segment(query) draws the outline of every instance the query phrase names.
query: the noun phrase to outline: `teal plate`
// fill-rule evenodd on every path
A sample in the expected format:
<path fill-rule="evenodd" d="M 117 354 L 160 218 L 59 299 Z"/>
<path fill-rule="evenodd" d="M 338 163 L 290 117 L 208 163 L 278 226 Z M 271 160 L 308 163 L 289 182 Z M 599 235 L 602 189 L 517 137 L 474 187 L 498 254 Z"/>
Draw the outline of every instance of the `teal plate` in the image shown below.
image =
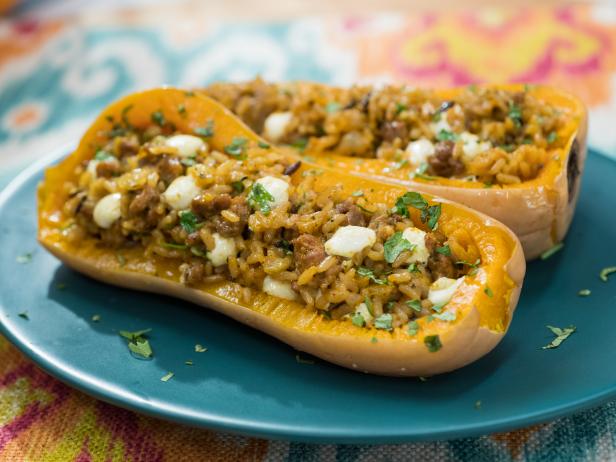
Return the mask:
<path fill-rule="evenodd" d="M 58 159 L 58 155 L 22 174 L 2 193 L 0 201 L 0 233 L 3 251 L 0 263 L 0 329 L 21 351 L 53 376 L 95 397 L 132 410 L 186 424 L 270 438 L 281 438 L 316 442 L 379 443 L 454 438 L 514 429 L 554 418 L 598 404 L 616 396 L 616 368 L 613 363 L 616 345 L 616 279 L 603 283 L 597 275 L 603 267 L 616 265 L 614 190 L 616 163 L 593 152 L 589 157 L 578 211 L 563 250 L 547 260 L 530 263 L 523 293 L 509 333 L 492 353 L 464 369 L 423 381 L 365 375 L 315 360 L 313 364 L 297 361 L 296 352 L 285 344 L 218 314 L 178 300 L 108 286 L 69 270 L 36 244 L 35 191 L 44 166 Z M 155 354 L 152 361 L 133 359 L 118 331 L 152 328 L 151 341 Z M 548 324 L 561 327 L 575 325 L 579 329 L 556 350 L 541 350 L 553 337 L 546 328 Z M 24 264 L 16 262 L 17 256 L 33 251 L 32 261 Z M 590 297 L 578 297 L 577 292 L 585 287 L 593 291 Z M 195 354 L 194 344 L 206 345 L 208 352 Z M 166 383 L 159 380 L 170 370 L 176 375 Z M 29 321 L 17 315 L 27 309 Z M 94 314 L 100 315 L 100 323 L 91 321 Z M 195 361 L 193 367 L 183 364 L 188 359 Z"/>

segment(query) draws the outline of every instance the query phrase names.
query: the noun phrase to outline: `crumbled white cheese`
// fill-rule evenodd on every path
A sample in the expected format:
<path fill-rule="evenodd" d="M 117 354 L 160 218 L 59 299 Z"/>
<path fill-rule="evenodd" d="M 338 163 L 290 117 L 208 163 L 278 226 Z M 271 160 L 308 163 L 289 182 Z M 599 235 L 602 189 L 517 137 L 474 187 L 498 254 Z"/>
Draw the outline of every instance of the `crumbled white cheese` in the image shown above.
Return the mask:
<path fill-rule="evenodd" d="M 286 129 L 292 118 L 291 112 L 274 112 L 267 117 L 264 123 L 264 136 L 268 139 L 275 142 L 281 140 L 285 134 Z"/>
<path fill-rule="evenodd" d="M 214 248 L 206 254 L 208 259 L 211 261 L 214 266 L 220 266 L 226 264 L 229 257 L 237 255 L 235 240 L 232 238 L 222 237 L 217 233 L 213 233 L 212 236 L 214 240 Z"/>
<path fill-rule="evenodd" d="M 433 143 L 429 140 L 425 138 L 421 138 L 421 139 L 411 142 L 407 145 L 406 150 L 410 163 L 415 166 L 419 166 L 423 163 L 427 162 L 429 156 L 434 155 L 435 149 Z"/>
<path fill-rule="evenodd" d="M 111 227 L 115 221 L 121 217 L 121 193 L 114 193 L 105 196 L 98 201 L 93 210 L 93 218 L 96 224 L 103 229 L 107 229 Z"/>
<path fill-rule="evenodd" d="M 175 210 L 182 210 L 189 207 L 193 198 L 199 194 L 201 190 L 195 182 L 192 176 L 180 176 L 173 181 L 162 195 L 163 199 Z"/>
<path fill-rule="evenodd" d="M 350 258 L 355 254 L 362 251 L 367 247 L 371 247 L 376 241 L 376 234 L 374 230 L 365 227 L 357 226 L 344 226 L 337 229 L 333 236 L 325 243 L 325 250 L 330 255 L 335 255 Z"/>
<path fill-rule="evenodd" d="M 280 205 L 288 201 L 289 197 L 288 193 L 289 185 L 286 181 L 282 180 L 282 179 L 270 176 L 266 176 L 257 180 L 256 183 L 260 184 L 274 199 L 272 206 L 275 207 Z"/>
<path fill-rule="evenodd" d="M 452 131 L 451 127 L 449 124 L 445 115 L 441 115 L 440 119 L 438 122 L 434 122 L 430 124 L 430 126 L 434 134 L 437 135 L 443 130 L 448 132 Z"/>
<path fill-rule="evenodd" d="M 462 142 L 463 156 L 464 160 L 469 161 L 476 157 L 480 153 L 489 149 L 492 147 L 491 143 L 487 141 L 480 142 L 478 136 L 468 132 L 464 132 L 460 134 L 460 139 Z"/>
<path fill-rule="evenodd" d="M 165 144 L 176 149 L 180 157 L 195 157 L 205 146 L 205 142 L 199 137 L 191 135 L 179 134 L 170 137 L 166 139 Z"/>
<path fill-rule="evenodd" d="M 464 277 L 453 279 L 445 277 L 441 277 L 432 283 L 429 290 L 428 298 L 434 305 L 438 305 L 447 303 L 450 301 L 458 287 L 462 284 Z"/>
<path fill-rule="evenodd" d="M 263 285 L 263 291 L 268 294 L 281 298 L 289 300 L 293 300 L 297 299 L 297 294 L 292 288 L 289 282 L 277 280 L 268 275 L 264 278 Z"/>
<path fill-rule="evenodd" d="M 415 262 L 423 264 L 427 263 L 429 256 L 429 252 L 426 246 L 425 241 L 426 233 L 419 229 L 414 227 L 410 227 L 405 229 L 401 236 L 412 244 L 416 246 L 413 251 L 409 259 L 410 262 Z"/>

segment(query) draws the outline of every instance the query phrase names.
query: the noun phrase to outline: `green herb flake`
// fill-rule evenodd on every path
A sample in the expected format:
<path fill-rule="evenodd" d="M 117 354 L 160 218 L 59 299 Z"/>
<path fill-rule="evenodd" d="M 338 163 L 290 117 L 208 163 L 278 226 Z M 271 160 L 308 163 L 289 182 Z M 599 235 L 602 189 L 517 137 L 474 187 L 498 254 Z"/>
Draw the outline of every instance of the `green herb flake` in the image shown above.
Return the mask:
<path fill-rule="evenodd" d="M 159 110 L 157 111 L 152 112 L 151 117 L 152 122 L 153 122 L 160 126 L 164 126 L 166 122 L 163 112 Z"/>
<path fill-rule="evenodd" d="M 361 190 L 357 190 L 350 194 L 354 197 L 362 197 L 364 194 L 365 193 Z"/>
<path fill-rule="evenodd" d="M 378 341 L 378 339 L 377 338 L 373 336 L 371 339 L 371 343 L 377 343 Z"/>
<path fill-rule="evenodd" d="M 456 141 L 458 137 L 456 134 L 450 131 L 443 129 L 441 129 L 438 133 L 436 137 L 437 141 Z"/>
<path fill-rule="evenodd" d="M 377 278 L 374 273 L 373 271 L 368 268 L 364 267 L 358 267 L 356 271 L 356 272 L 360 277 L 364 277 L 369 279 L 371 281 L 379 285 L 387 285 L 389 281 L 385 278 Z"/>
<path fill-rule="evenodd" d="M 408 109 L 407 105 L 403 103 L 396 102 L 395 106 L 396 108 L 396 115 L 397 115 L 404 111 Z"/>
<path fill-rule="evenodd" d="M 224 147 L 224 151 L 231 156 L 241 160 L 245 159 L 245 146 L 249 140 L 243 137 L 233 137 L 231 144 Z"/>
<path fill-rule="evenodd" d="M 116 254 L 116 258 L 120 266 L 123 267 L 126 263 L 126 259 L 123 255 L 118 252 Z"/>
<path fill-rule="evenodd" d="M 553 132 L 550 132 L 546 138 L 547 143 L 550 144 L 554 143 L 557 139 L 558 136 L 556 132 L 552 131 Z"/>
<path fill-rule="evenodd" d="M 403 160 L 396 162 L 393 164 L 393 168 L 397 170 L 398 170 L 409 165 L 409 161 L 407 159 L 403 159 Z M 385 169 L 384 170 L 385 172 Z"/>
<path fill-rule="evenodd" d="M 443 255 L 447 256 L 451 256 L 451 250 L 449 246 L 450 245 L 444 245 L 444 246 L 436 248 L 436 252 Z"/>
<path fill-rule="evenodd" d="M 146 335 L 152 331 L 151 327 L 143 330 L 135 331 L 129 331 L 121 330 L 119 331 L 119 335 L 129 340 L 129 341 L 133 341 L 138 338 L 143 336 Z"/>
<path fill-rule="evenodd" d="M 418 378 L 420 382 L 428 382 L 429 378 L 421 376 L 418 377 Z"/>
<path fill-rule="evenodd" d="M 30 252 L 23 254 L 16 257 L 16 262 L 20 264 L 26 264 L 31 262 L 32 260 L 32 253 Z"/>
<path fill-rule="evenodd" d="M 422 222 L 427 223 L 431 230 L 436 229 L 441 213 L 441 204 L 431 206 L 419 192 L 410 191 L 397 198 L 397 199 L 392 212 L 408 218 L 410 214 L 407 207 L 410 206 L 421 211 L 420 217 Z"/>
<path fill-rule="evenodd" d="M 189 211 L 183 211 L 179 213 L 179 218 L 180 226 L 189 234 L 197 232 L 204 224 L 200 223 L 197 217 L 193 212 Z"/>
<path fill-rule="evenodd" d="M 178 113 L 183 116 L 185 116 L 187 112 L 186 113 L 186 108 L 184 104 L 183 105 L 182 103 L 178 105 Z"/>
<path fill-rule="evenodd" d="M 432 316 L 433 318 L 438 319 L 442 321 L 451 322 L 456 320 L 456 313 L 449 311 L 441 313 L 433 315 Z"/>
<path fill-rule="evenodd" d="M 290 146 L 302 152 L 304 151 L 308 144 L 308 139 L 306 138 L 298 138 L 290 144 Z"/>
<path fill-rule="evenodd" d="M 193 366 L 194 364 L 193 360 L 187 360 L 183 363 L 188 366 Z"/>
<path fill-rule="evenodd" d="M 236 182 L 232 182 L 231 185 L 234 191 L 238 193 L 240 193 L 244 191 L 245 187 L 243 183 L 243 181 L 234 181 Z"/>
<path fill-rule="evenodd" d="M 19 313 L 18 312 L 18 316 L 26 320 L 30 320 L 29 319 L 28 311 L 24 311 Z"/>
<path fill-rule="evenodd" d="M 392 329 L 392 324 L 393 318 L 391 314 L 387 313 L 385 313 L 378 317 L 374 320 L 374 324 L 377 329 L 390 330 Z"/>
<path fill-rule="evenodd" d="M 314 360 L 302 358 L 299 354 L 296 354 L 295 357 L 297 363 L 302 364 L 306 364 L 311 365 L 315 364 L 315 362 Z"/>
<path fill-rule="evenodd" d="M 274 244 L 274 246 L 282 250 L 286 255 L 290 255 L 293 254 L 293 245 L 288 241 L 284 239 L 281 239 Z"/>
<path fill-rule="evenodd" d="M 599 275 L 600 279 L 604 282 L 608 282 L 608 276 L 613 273 L 616 273 L 616 266 L 612 267 L 607 267 L 602 269 Z"/>
<path fill-rule="evenodd" d="M 407 332 L 409 336 L 416 336 L 419 330 L 419 325 L 417 321 L 411 321 L 408 323 Z"/>
<path fill-rule="evenodd" d="M 363 316 L 359 313 L 354 313 L 351 319 L 353 321 L 352 322 L 355 326 L 362 327 L 365 325 L 365 320 Z"/>
<path fill-rule="evenodd" d="M 161 245 L 161 246 L 169 249 L 178 250 L 184 250 L 188 249 L 188 246 L 184 244 L 180 244 L 164 242 Z"/>
<path fill-rule="evenodd" d="M 429 335 L 424 338 L 424 343 L 426 346 L 429 352 L 435 352 L 439 351 L 442 347 L 442 344 L 438 335 Z"/>
<path fill-rule="evenodd" d="M 418 299 L 414 299 L 416 300 L 409 300 L 404 303 L 410 308 L 417 312 L 421 312 L 422 310 L 422 305 L 420 300 Z"/>
<path fill-rule="evenodd" d="M 416 262 L 412 262 L 407 269 L 407 271 L 412 273 L 416 273 L 420 272 L 420 270 Z"/>
<path fill-rule="evenodd" d="M 91 317 L 92 322 L 100 322 L 101 318 L 102 317 L 98 314 L 96 314 Z"/>
<path fill-rule="evenodd" d="M 261 211 L 264 215 L 268 215 L 271 211 L 272 207 L 272 204 L 275 200 L 273 196 L 268 192 L 262 184 L 258 183 L 254 183 L 247 197 L 248 204 L 255 210 Z"/>
<path fill-rule="evenodd" d="M 196 163 L 196 159 L 197 158 L 194 156 L 189 157 L 181 158 L 180 163 L 187 167 L 190 167 L 195 165 Z"/>
<path fill-rule="evenodd" d="M 492 298 L 494 295 L 492 289 L 488 286 L 487 285 L 484 289 L 484 292 L 488 297 Z"/>
<path fill-rule="evenodd" d="M 128 348 L 132 353 L 147 359 L 152 357 L 153 353 L 150 345 L 148 339 L 144 336 L 151 332 L 151 329 L 142 329 L 144 330 L 134 331 L 135 332 L 120 330 L 119 335 L 128 340 Z"/>
<path fill-rule="evenodd" d="M 403 251 L 409 250 L 412 251 L 416 246 L 403 237 L 402 232 L 398 231 L 387 240 L 384 244 L 384 256 L 385 260 L 389 263 L 393 263 Z"/>
<path fill-rule="evenodd" d="M 333 113 L 338 111 L 341 107 L 340 103 L 336 102 L 330 102 L 326 105 L 325 109 L 327 113 Z"/>
<path fill-rule="evenodd" d="M 201 353 L 206 352 L 208 349 L 200 344 L 195 344 L 194 350 L 196 351 L 194 352 Z"/>
<path fill-rule="evenodd" d="M 448 302 L 444 302 L 437 304 L 433 305 L 431 309 L 436 312 L 439 313 L 441 312 L 443 308 L 447 305 Z"/>
<path fill-rule="evenodd" d="M 474 405 L 474 408 L 478 410 L 480 410 L 482 406 L 482 404 L 481 400 L 477 400 Z"/>
<path fill-rule="evenodd" d="M 134 106 L 131 104 L 124 107 L 121 112 L 121 119 L 124 124 L 128 127 L 131 125 L 128 120 L 128 113 Z"/>
<path fill-rule="evenodd" d="M 471 269 L 468 274 L 469 275 L 475 275 L 478 271 L 479 266 L 482 260 L 478 259 L 473 263 L 471 263 L 464 260 L 459 260 L 454 263 L 458 265 L 469 266 Z"/>
<path fill-rule="evenodd" d="M 555 336 L 551 343 L 547 345 L 542 347 L 542 349 L 555 349 L 563 342 L 572 334 L 576 331 L 576 326 L 570 326 L 566 328 L 560 328 L 548 325 L 547 327 Z"/>
<path fill-rule="evenodd" d="M 578 296 L 585 297 L 590 296 L 591 294 L 591 290 L 587 289 L 583 289 L 578 292 Z"/>
<path fill-rule="evenodd" d="M 112 154 L 102 149 L 97 151 L 94 157 L 94 160 L 101 162 L 102 162 L 114 157 Z"/>
<path fill-rule="evenodd" d="M 189 249 L 193 255 L 198 256 L 196 257 L 206 258 L 207 256 L 207 251 L 204 249 L 200 247 L 196 246 L 191 246 Z"/>
<path fill-rule="evenodd" d="M 214 134 L 214 122 L 213 120 L 209 120 L 204 127 L 196 127 L 193 131 L 193 133 L 199 136 L 208 138 L 213 136 Z"/>
<path fill-rule="evenodd" d="M 366 296 L 364 299 L 364 303 L 365 303 L 368 310 L 371 315 L 374 316 L 374 313 L 373 304 L 370 298 Z"/>
<path fill-rule="evenodd" d="M 167 382 L 174 377 L 175 374 L 173 372 L 169 372 L 162 377 L 161 377 L 160 381 L 165 382 Z"/>
<path fill-rule="evenodd" d="M 264 149 L 269 149 L 270 147 L 271 146 L 267 143 L 263 141 L 259 141 L 258 143 L 258 147 Z"/>
<path fill-rule="evenodd" d="M 509 103 L 509 111 L 508 115 L 510 119 L 514 122 L 514 125 L 518 128 L 522 126 L 522 115 L 521 108 L 511 101 Z"/>
<path fill-rule="evenodd" d="M 561 242 L 556 244 L 549 249 L 544 252 L 540 255 L 541 260 L 546 260 L 558 252 L 564 247 L 564 243 Z"/>

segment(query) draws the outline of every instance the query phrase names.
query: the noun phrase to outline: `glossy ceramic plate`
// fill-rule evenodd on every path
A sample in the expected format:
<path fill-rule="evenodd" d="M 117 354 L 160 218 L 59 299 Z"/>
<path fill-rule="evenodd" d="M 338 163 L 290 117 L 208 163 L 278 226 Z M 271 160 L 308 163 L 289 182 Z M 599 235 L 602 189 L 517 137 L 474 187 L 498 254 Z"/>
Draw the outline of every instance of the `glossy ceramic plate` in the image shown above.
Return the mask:
<path fill-rule="evenodd" d="M 178 300 L 116 288 L 97 282 L 70 270 L 36 244 L 35 193 L 43 168 L 61 156 L 63 152 L 20 175 L 0 196 L 0 232 L 2 248 L 0 263 L 0 331 L 30 358 L 55 377 L 97 398 L 143 413 L 187 424 L 272 438 L 284 438 L 308 441 L 372 443 L 452 438 L 507 430 L 544 421 L 598 404 L 616 396 L 616 368 L 613 363 L 616 344 L 616 278 L 603 283 L 598 276 L 602 268 L 616 265 L 614 190 L 616 163 L 593 152 L 589 157 L 577 214 L 563 250 L 547 260 L 530 263 L 523 293 L 509 334 L 491 354 L 462 370 L 427 380 L 386 378 L 361 374 L 300 355 L 288 346 L 218 314 Z M 133 358 L 117 330 L 137 330 L 151 327 L 152 361 Z M 575 324 L 577 331 L 556 350 L 541 350 L 553 337 L 546 328 L 547 324 L 563 327 Z M 208 352 L 195 353 L 195 343 L 207 346 Z M 591 296 L 578 296 L 579 289 L 591 289 Z M 168 382 L 159 380 L 170 371 L 176 374 Z M 32 252 L 31 262 L 17 257 Z M 93 315 L 101 316 L 99 322 L 92 322 Z M 26 310 L 28 319 L 18 316 Z"/>

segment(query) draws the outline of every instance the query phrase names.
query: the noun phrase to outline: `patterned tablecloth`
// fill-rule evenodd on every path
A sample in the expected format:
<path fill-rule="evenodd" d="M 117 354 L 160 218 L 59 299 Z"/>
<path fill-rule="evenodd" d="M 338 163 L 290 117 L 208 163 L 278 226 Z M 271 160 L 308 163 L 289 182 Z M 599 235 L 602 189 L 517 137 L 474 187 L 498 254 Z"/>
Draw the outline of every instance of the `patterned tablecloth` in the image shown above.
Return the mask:
<path fill-rule="evenodd" d="M 393 80 L 428 86 L 461 85 L 484 81 L 552 82 L 578 94 L 590 105 L 590 144 L 612 156 L 616 155 L 616 5 L 453 12 L 378 15 L 323 19 L 311 18 L 282 22 L 215 21 L 202 3 L 179 7 L 178 2 L 155 7 L 76 13 L 69 15 L 26 14 L 0 21 L 0 185 L 4 185 L 21 168 L 59 145 L 75 141 L 96 113 L 111 100 L 137 89 L 167 83 L 196 86 L 218 79 L 242 80 L 260 74 L 267 79 L 310 79 L 339 84 Z M 145 417 L 102 403 L 71 389 L 42 372 L 0 336 L 0 461 L 263 461 L 373 461 L 431 460 L 516 461 L 616 460 L 616 403 L 542 425 L 513 432 L 454 441 L 391 446 L 335 446 L 266 441 L 186 428 Z"/>

